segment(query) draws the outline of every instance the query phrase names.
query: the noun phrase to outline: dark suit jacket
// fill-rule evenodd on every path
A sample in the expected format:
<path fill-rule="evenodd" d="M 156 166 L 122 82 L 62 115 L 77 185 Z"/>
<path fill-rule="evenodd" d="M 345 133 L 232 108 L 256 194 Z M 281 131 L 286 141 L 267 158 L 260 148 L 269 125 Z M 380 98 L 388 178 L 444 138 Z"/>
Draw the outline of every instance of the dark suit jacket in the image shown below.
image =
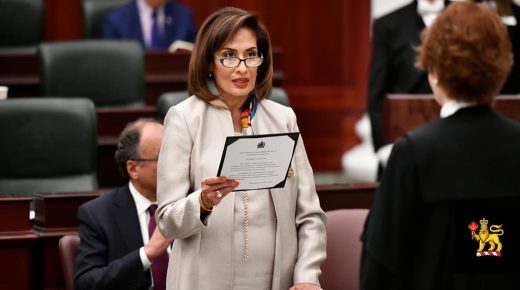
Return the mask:
<path fill-rule="evenodd" d="M 131 2 L 109 13 L 105 18 L 103 30 L 104 38 L 113 39 L 131 39 L 139 41 L 146 48 L 143 35 L 136 0 Z M 166 49 L 176 40 L 182 40 L 194 42 L 196 34 L 196 30 L 191 10 L 184 6 L 173 2 L 174 1 L 168 1 L 164 8 L 165 18 L 164 34 L 161 40 L 160 48 Z"/>
<path fill-rule="evenodd" d="M 380 185 L 376 192 L 371 210 L 363 235 L 363 248 L 361 272 L 361 289 L 419 289 L 423 290 L 444 289 L 520 289 L 520 271 L 516 265 L 520 255 L 520 222 L 520 187 L 519 177 L 520 171 L 520 125 L 495 113 L 487 105 L 462 109 L 448 118 L 440 119 L 410 132 L 396 142 Z M 475 257 L 479 243 L 472 239 L 468 226 L 473 220 L 478 224 L 481 218 L 489 219 L 489 224 L 503 224 L 505 233 L 500 238 L 503 244 L 502 257 Z"/>
<path fill-rule="evenodd" d="M 382 133 L 383 109 L 383 103 L 385 95 L 391 93 L 399 93 L 416 94 L 431 93 L 426 73 L 417 69 L 414 64 L 416 54 L 414 48 L 420 44 L 420 33 L 426 26 L 417 11 L 417 4 L 415 0 L 414 2 L 376 20 L 373 25 L 372 42 L 372 51 L 369 78 L 368 97 L 368 111 L 371 121 L 374 146 L 376 150 L 386 143 L 383 139 Z"/>
<path fill-rule="evenodd" d="M 78 252 L 74 277 L 74 289 L 148 289 L 151 283 L 150 271 L 144 271 L 139 254 L 139 248 L 143 246 L 143 242 L 135 203 L 127 185 L 101 196 L 82 205 L 77 212 L 80 223 L 79 230 L 79 236 L 81 240 Z"/>

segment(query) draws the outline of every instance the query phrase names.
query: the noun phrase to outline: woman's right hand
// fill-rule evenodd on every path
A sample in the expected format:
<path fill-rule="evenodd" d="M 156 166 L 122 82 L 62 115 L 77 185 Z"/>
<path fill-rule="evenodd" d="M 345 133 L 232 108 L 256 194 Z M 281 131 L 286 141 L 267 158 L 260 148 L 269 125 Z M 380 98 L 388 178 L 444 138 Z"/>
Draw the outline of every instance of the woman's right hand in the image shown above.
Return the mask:
<path fill-rule="evenodd" d="M 156 258 L 160 256 L 167 251 L 167 249 L 173 241 L 171 240 L 166 240 L 162 234 L 157 227 L 156 227 L 151 237 L 148 242 L 144 246 L 144 250 L 146 255 L 150 261 L 152 261 Z"/>
<path fill-rule="evenodd" d="M 202 208 L 211 209 L 220 203 L 222 199 L 235 189 L 239 184 L 238 180 L 233 179 L 229 179 L 225 176 L 218 177 L 214 177 L 204 178 L 201 182 L 201 197 L 200 199 Z"/>

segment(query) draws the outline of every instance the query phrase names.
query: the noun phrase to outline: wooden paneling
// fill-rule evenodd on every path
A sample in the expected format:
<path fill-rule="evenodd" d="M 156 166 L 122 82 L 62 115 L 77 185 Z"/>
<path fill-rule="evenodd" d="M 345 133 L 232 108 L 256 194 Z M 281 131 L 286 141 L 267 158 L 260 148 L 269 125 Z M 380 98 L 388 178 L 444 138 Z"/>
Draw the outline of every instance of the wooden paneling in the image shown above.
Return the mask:
<path fill-rule="evenodd" d="M 384 127 L 385 138 L 391 142 L 402 136 L 407 132 L 424 124 L 439 118 L 440 114 L 440 107 L 434 99 L 433 95 L 415 95 L 397 94 L 395 95 L 389 95 L 385 97 L 384 112 L 385 119 L 384 123 L 388 126 Z M 516 95 L 502 95 L 495 98 L 494 109 L 498 112 L 512 119 L 520 122 L 520 96 Z"/>
<path fill-rule="evenodd" d="M 377 188 L 377 183 L 368 183 L 366 184 L 333 185 L 317 185 L 316 187 L 320 200 L 320 204 L 323 210 L 326 211 L 349 208 L 363 208 L 370 209 L 374 194 Z"/>
<path fill-rule="evenodd" d="M 77 210 L 81 204 L 89 200 L 102 194 L 105 191 L 98 191 L 94 192 L 82 192 L 60 193 L 38 193 L 34 194 L 34 205 L 35 215 L 33 227 L 35 229 L 40 233 L 61 232 L 66 232 L 75 231 L 79 222 L 77 218 Z"/>
<path fill-rule="evenodd" d="M 17 196 L 10 196 L 0 195 L 0 221 L 3 221 L 0 224 L 0 233 L 7 233 L 12 232 L 23 233 L 30 232 L 31 226 L 28 212 L 31 199 L 31 197 Z"/>
<path fill-rule="evenodd" d="M 79 192 L 54 194 L 50 193 L 38 193 L 34 195 L 35 213 L 35 218 L 33 228 L 38 237 L 37 246 L 34 256 L 34 260 L 33 267 L 36 271 L 33 275 L 33 279 L 37 285 L 36 289 L 65 289 L 65 283 L 59 253 L 58 242 L 63 235 L 76 233 L 79 223 L 77 216 L 77 211 L 80 205 L 104 193 L 104 191 L 96 191 L 94 192 Z"/>
<path fill-rule="evenodd" d="M 34 282 L 31 278 L 31 266 L 34 247 L 38 236 L 32 232 L 29 217 L 29 210 L 31 197 L 17 196 L 8 196 L 2 195 L 0 198 L 0 228 L 0 256 L 2 260 L 0 264 L 0 289 L 12 289 L 29 290 Z"/>
<path fill-rule="evenodd" d="M 47 40 L 64 40 L 81 39 L 83 36 L 83 26 L 81 10 L 81 0 L 44 0 L 45 4 L 45 25 L 46 27 L 45 32 Z"/>
<path fill-rule="evenodd" d="M 35 283 L 31 278 L 31 252 L 33 248 L 34 242 L 36 239 L 36 235 L 31 235 L 29 236 L 21 236 L 13 237 L 8 240 L 0 238 L 0 255 L 2 262 L 0 265 L 0 289 L 7 289 L 26 290 L 33 289 L 31 285 Z"/>

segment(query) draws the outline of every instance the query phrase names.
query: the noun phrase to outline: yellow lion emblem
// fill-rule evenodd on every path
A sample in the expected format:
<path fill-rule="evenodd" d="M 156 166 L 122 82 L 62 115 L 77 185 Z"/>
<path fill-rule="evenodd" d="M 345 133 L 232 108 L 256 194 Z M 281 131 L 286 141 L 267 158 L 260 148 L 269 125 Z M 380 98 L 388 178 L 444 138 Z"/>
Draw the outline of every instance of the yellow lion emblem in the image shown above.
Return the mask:
<path fill-rule="evenodd" d="M 500 241 L 499 236 L 504 235 L 504 230 L 502 229 L 502 225 L 491 225 L 488 230 L 488 221 L 484 217 L 480 222 L 481 227 L 478 234 L 474 232 L 478 229 L 478 225 L 473 222 L 469 226 L 471 232 L 472 238 L 479 242 L 478 252 L 484 251 L 484 247 L 489 244 L 487 251 L 494 251 L 500 253 L 502 249 L 502 244 Z"/>

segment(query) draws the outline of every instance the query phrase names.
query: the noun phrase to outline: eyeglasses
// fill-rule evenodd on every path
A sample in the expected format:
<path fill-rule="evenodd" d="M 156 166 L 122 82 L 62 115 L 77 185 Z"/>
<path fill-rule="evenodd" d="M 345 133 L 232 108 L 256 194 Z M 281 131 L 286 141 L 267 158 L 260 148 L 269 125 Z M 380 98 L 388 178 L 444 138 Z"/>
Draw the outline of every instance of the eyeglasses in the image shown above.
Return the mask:
<path fill-rule="evenodd" d="M 158 161 L 158 158 L 153 158 L 155 159 L 130 159 L 132 160 L 140 162 L 154 162 Z"/>
<path fill-rule="evenodd" d="M 241 62 L 244 62 L 247 67 L 252 68 L 259 67 L 263 62 L 263 57 L 261 56 L 247 57 L 243 59 L 239 58 L 235 56 L 229 56 L 225 57 L 217 57 L 222 65 L 229 68 L 235 68 L 239 66 Z"/>

